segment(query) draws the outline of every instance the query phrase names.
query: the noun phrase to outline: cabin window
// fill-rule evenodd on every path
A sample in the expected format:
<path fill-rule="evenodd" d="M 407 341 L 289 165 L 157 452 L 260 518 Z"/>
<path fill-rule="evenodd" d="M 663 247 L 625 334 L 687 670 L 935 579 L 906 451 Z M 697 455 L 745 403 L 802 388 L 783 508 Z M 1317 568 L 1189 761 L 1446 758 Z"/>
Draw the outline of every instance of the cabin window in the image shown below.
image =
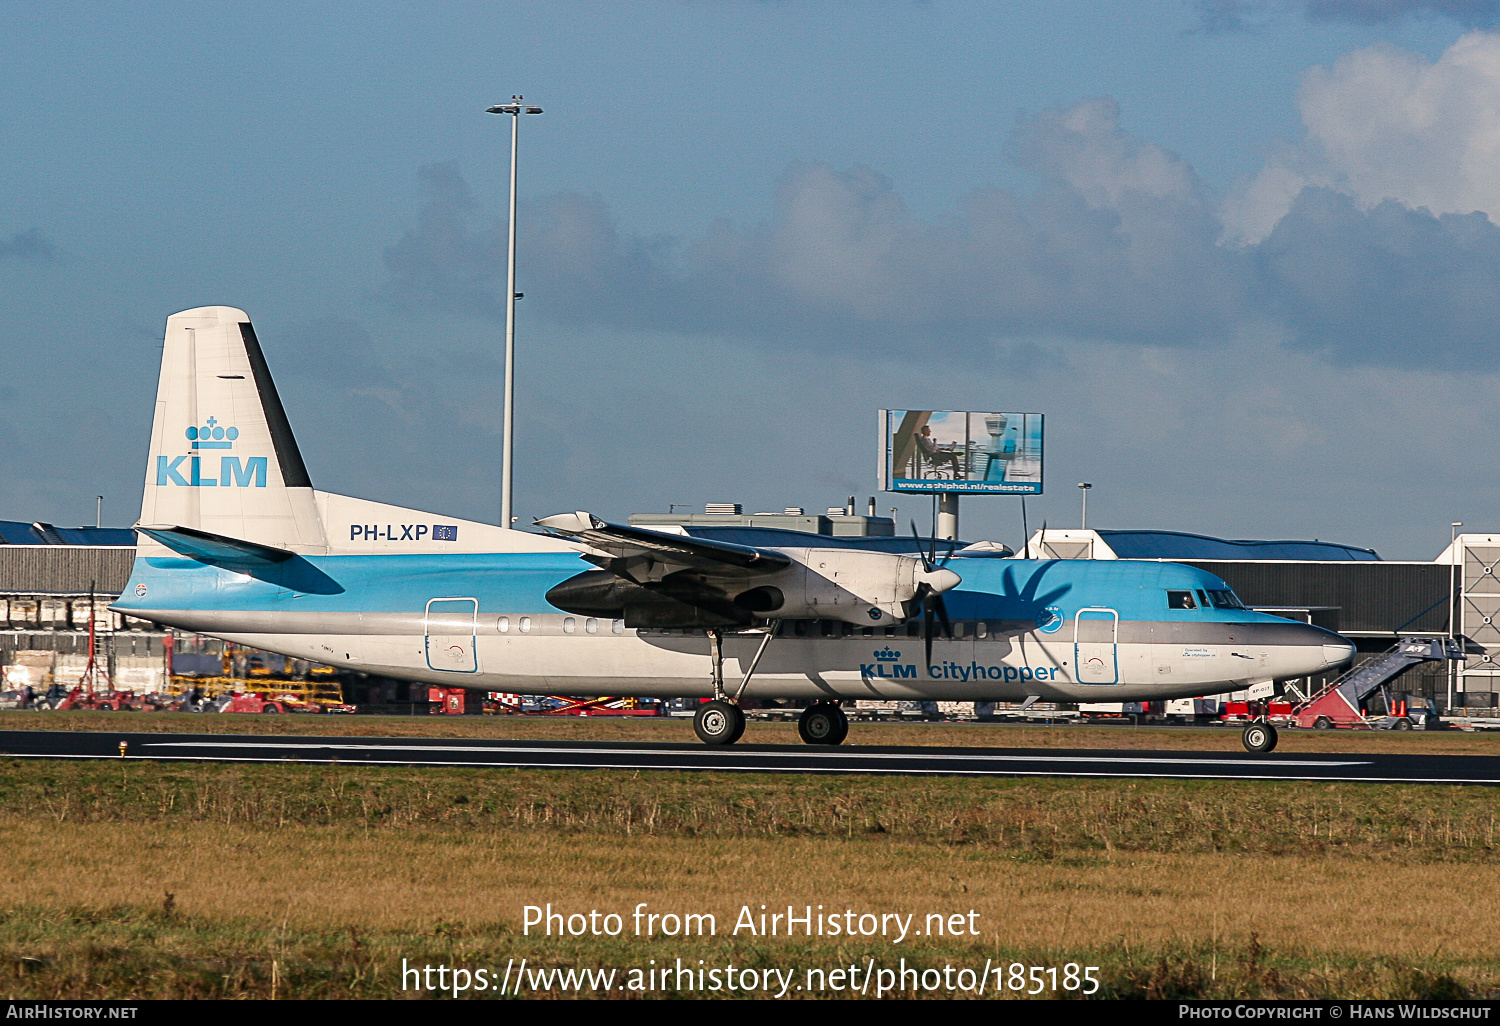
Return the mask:
<path fill-rule="evenodd" d="M 586 619 L 585 624 L 585 629 L 588 634 L 596 634 L 598 631 L 598 619 L 591 617 Z"/>
<path fill-rule="evenodd" d="M 988 631 L 987 624 L 984 622 L 976 622 L 976 637 L 982 639 L 987 637 Z"/>
<path fill-rule="evenodd" d="M 952 622 L 952 636 L 955 638 L 962 638 L 965 634 L 965 625 L 963 621 Z"/>
<path fill-rule="evenodd" d="M 917 620 L 913 619 L 907 623 L 907 636 L 911 638 L 915 638 L 920 636 L 921 629 L 921 625 Z"/>
<path fill-rule="evenodd" d="M 823 637 L 833 637 L 837 636 L 837 629 L 840 624 L 836 621 L 824 620 L 820 622 L 820 631 Z"/>
<path fill-rule="evenodd" d="M 807 625 L 807 621 L 801 620 L 793 621 L 793 632 L 796 637 L 806 637 L 808 632 Z"/>
<path fill-rule="evenodd" d="M 1245 609 L 1243 602 L 1230 590 L 1218 590 L 1210 589 L 1209 593 L 1213 606 L 1218 609 Z"/>
<path fill-rule="evenodd" d="M 1169 609 L 1180 610 L 1187 610 L 1197 608 L 1190 590 L 1168 590 L 1167 595 L 1167 604 Z"/>
<path fill-rule="evenodd" d="M 884 628 L 884 637 L 896 637 L 897 628 L 894 626 L 888 626 Z"/>
<path fill-rule="evenodd" d="M 576 620 L 573 616 L 564 617 L 563 624 L 563 632 L 570 635 L 576 632 Z"/>
<path fill-rule="evenodd" d="M 621 619 L 614 619 L 611 623 L 611 631 L 615 634 L 623 634 L 625 627 L 624 621 Z"/>
<path fill-rule="evenodd" d="M 506 633 L 510 630 L 510 622 L 508 616 L 500 616 L 497 624 L 499 632 Z"/>
<path fill-rule="evenodd" d="M 531 629 L 532 622 L 530 616 L 524 616 L 519 619 L 519 628 L 522 633 L 529 632 Z"/>
<path fill-rule="evenodd" d="M 863 627 L 859 629 L 860 635 L 864 637 L 873 637 L 875 628 L 870 627 Z"/>

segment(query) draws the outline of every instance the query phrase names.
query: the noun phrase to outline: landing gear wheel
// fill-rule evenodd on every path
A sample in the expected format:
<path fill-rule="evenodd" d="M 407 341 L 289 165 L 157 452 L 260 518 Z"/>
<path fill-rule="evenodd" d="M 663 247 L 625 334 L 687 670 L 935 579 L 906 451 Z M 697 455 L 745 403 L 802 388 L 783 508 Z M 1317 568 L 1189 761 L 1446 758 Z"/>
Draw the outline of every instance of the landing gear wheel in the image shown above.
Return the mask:
<path fill-rule="evenodd" d="M 699 706 L 694 718 L 694 729 L 701 741 L 709 745 L 721 746 L 733 744 L 742 736 L 745 728 L 744 714 L 738 707 L 724 700 L 714 700 Z"/>
<path fill-rule="evenodd" d="M 831 703 L 817 702 L 803 711 L 798 721 L 798 733 L 806 744 L 835 746 L 842 743 L 848 733 L 848 718 L 840 707 Z"/>
<path fill-rule="evenodd" d="M 1243 744 L 1247 751 L 1258 754 L 1268 753 L 1275 749 L 1278 739 L 1277 730 L 1272 725 L 1261 723 L 1252 723 L 1245 728 L 1242 739 Z"/>
<path fill-rule="evenodd" d="M 1333 728 L 1333 722 L 1328 716 L 1318 716 L 1313 724 L 1313 728 L 1317 730 L 1328 730 Z"/>

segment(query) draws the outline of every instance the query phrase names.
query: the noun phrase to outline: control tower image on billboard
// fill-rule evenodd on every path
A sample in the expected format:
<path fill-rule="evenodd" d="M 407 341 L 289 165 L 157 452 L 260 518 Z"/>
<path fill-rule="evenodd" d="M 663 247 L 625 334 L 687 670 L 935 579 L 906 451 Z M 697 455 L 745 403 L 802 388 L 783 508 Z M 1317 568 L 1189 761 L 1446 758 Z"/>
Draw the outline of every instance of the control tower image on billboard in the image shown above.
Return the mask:
<path fill-rule="evenodd" d="M 1043 489 L 1043 414 L 1017 413 L 883 410 L 879 412 L 882 449 L 881 473 L 883 490 L 899 492 L 1039 495 Z"/>

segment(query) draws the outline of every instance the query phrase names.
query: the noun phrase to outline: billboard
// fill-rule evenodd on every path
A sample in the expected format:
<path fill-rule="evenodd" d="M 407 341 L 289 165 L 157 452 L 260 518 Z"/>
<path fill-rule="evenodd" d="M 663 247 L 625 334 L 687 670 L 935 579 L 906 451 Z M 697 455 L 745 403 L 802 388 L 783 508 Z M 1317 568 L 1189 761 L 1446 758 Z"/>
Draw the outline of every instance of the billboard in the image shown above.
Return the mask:
<path fill-rule="evenodd" d="M 1043 488 L 1043 414 L 1022 413 L 880 410 L 881 488 L 895 492 L 1041 495 Z"/>

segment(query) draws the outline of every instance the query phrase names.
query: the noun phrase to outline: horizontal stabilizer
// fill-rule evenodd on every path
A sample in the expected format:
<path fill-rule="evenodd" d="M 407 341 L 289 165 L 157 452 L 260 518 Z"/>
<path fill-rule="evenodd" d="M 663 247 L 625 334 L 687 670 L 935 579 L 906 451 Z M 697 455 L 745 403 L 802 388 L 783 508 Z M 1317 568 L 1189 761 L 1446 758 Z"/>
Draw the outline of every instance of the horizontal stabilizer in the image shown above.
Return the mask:
<path fill-rule="evenodd" d="M 267 566 L 285 562 L 293 557 L 294 553 L 277 547 L 223 536 L 181 526 L 137 526 L 137 530 L 178 553 L 207 564 L 229 568 L 249 566 Z"/>

